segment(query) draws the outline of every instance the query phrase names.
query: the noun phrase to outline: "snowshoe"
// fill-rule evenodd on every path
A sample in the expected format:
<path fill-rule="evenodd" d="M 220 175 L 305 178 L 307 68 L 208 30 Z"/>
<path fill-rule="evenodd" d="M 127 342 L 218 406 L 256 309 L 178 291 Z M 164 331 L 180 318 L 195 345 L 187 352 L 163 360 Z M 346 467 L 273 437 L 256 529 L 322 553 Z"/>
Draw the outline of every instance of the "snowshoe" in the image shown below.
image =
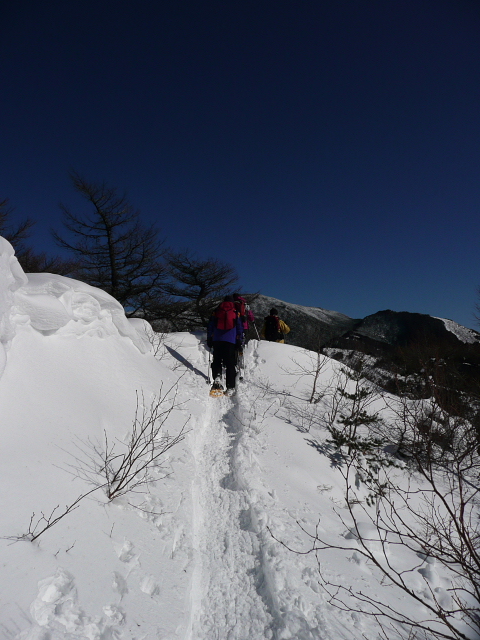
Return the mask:
<path fill-rule="evenodd" d="M 235 393 L 236 392 L 235 388 L 228 388 L 224 393 L 224 395 L 228 397 L 232 397 Z"/>
<path fill-rule="evenodd" d="M 210 390 L 210 396 L 213 397 L 219 397 L 225 394 L 224 393 L 223 387 L 219 382 L 215 381 L 212 386 Z"/>

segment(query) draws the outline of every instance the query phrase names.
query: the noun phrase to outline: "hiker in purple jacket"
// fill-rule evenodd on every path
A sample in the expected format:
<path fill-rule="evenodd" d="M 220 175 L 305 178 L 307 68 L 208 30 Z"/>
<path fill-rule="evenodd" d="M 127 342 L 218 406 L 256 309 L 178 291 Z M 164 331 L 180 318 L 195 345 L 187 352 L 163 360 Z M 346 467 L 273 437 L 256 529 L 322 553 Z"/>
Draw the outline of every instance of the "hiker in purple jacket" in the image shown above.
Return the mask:
<path fill-rule="evenodd" d="M 218 379 L 222 376 L 223 365 L 226 370 L 226 384 L 227 392 L 233 393 L 235 389 L 235 383 L 236 371 L 235 367 L 236 353 L 236 349 L 241 346 L 243 339 L 243 326 L 239 315 L 235 307 L 232 296 L 226 296 L 224 300 L 212 315 L 209 322 L 207 330 L 207 345 L 213 349 L 212 373 L 214 381 L 214 389 L 222 389 Z"/>

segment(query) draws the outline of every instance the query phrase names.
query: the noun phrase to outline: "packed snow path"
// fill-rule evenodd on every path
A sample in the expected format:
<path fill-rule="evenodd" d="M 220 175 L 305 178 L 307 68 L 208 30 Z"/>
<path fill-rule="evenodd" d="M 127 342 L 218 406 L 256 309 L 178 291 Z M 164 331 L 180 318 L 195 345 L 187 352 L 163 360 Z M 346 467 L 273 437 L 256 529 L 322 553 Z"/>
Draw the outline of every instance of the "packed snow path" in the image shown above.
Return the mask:
<path fill-rule="evenodd" d="M 314 568 L 306 569 L 304 561 L 298 573 L 292 570 L 299 559 L 276 542 L 265 525 L 284 530 L 281 522 L 285 517 L 284 509 L 276 504 L 275 492 L 258 480 L 260 467 L 257 457 L 262 451 L 262 425 L 272 406 L 278 409 L 278 401 L 267 397 L 253 382 L 258 355 L 256 343 L 252 343 L 246 354 L 247 381 L 237 385 L 237 394 L 232 398 L 207 398 L 205 412 L 194 432 L 195 478 L 193 482 L 193 545 L 195 549 L 191 605 L 192 609 L 190 631 L 186 640 L 278 640 L 283 639 L 312 640 L 330 637 L 324 615 L 325 602 L 319 597 Z M 313 607 L 302 599 L 302 591 L 306 591 L 316 603 Z M 290 514 L 293 531 L 297 512 Z"/>
<path fill-rule="evenodd" d="M 272 638 L 272 625 L 274 617 L 262 564 L 261 546 L 252 521 L 252 506 L 249 501 L 249 493 L 242 476 L 242 459 L 241 442 L 244 434 L 240 407 L 237 398 L 233 401 L 225 399 L 212 399 L 209 403 L 203 427 L 195 437 L 197 469 L 193 500 L 195 506 L 194 529 L 194 542 L 199 554 L 197 566 L 195 570 L 193 590 L 195 594 L 191 639 L 199 640 L 241 640 L 245 638 Z"/>

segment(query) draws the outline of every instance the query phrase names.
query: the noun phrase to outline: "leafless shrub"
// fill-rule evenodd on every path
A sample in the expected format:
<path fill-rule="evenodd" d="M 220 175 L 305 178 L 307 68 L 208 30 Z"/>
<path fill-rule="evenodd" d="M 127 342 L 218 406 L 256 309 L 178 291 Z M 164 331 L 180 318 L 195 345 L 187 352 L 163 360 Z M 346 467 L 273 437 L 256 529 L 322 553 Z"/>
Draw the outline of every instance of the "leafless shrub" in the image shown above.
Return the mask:
<path fill-rule="evenodd" d="M 329 358 L 318 351 L 316 352 L 305 350 L 301 350 L 307 358 L 307 363 L 301 363 L 293 358 L 292 361 L 296 368 L 285 370 L 288 375 L 293 375 L 301 378 L 305 377 L 312 378 L 312 387 L 308 402 L 311 404 L 319 402 L 323 396 L 324 391 L 318 389 L 318 386 L 320 375 L 328 363 Z"/>
<path fill-rule="evenodd" d="M 73 502 L 70 505 L 66 505 L 64 510 L 60 512 L 57 510 L 61 507 L 58 505 L 46 516 L 42 510 L 39 517 L 34 511 L 31 516 L 27 531 L 22 534 L 4 537 L 14 542 L 23 541 L 29 541 L 33 542 L 39 538 L 44 533 L 51 528 L 67 515 L 78 508 L 81 501 L 96 490 L 96 487 L 81 495 Z"/>
<path fill-rule="evenodd" d="M 164 332 L 158 332 L 154 331 L 150 326 L 145 329 L 145 333 L 150 344 L 152 349 L 152 353 L 157 360 L 161 360 L 165 357 L 166 353 L 165 344 L 165 340 L 168 334 Z"/>
<path fill-rule="evenodd" d="M 298 403 L 288 402 L 287 404 L 288 418 L 290 422 L 294 424 L 298 430 L 304 433 L 309 433 L 312 428 L 322 426 L 323 422 L 321 413 L 320 413 L 318 405 L 314 404 L 300 405 Z"/>
<path fill-rule="evenodd" d="M 105 431 L 103 442 L 88 440 L 77 443 L 80 454 L 74 455 L 74 463 L 66 467 L 70 474 L 87 482 L 92 488 L 81 495 L 62 511 L 56 506 L 49 515 L 32 513 L 26 533 L 4 537 L 15 542 L 36 540 L 66 516 L 78 508 L 81 501 L 98 490 L 104 490 L 109 500 L 146 486 L 153 478 L 150 472 L 159 470 L 158 464 L 163 455 L 184 438 L 187 419 L 177 435 L 172 436 L 162 430 L 173 410 L 179 406 L 177 402 L 178 382 L 164 393 L 161 387 L 159 396 L 153 398 L 150 404 L 146 404 L 143 394 L 137 394 L 136 410 L 131 431 L 125 440 L 110 441 Z"/>
<path fill-rule="evenodd" d="M 177 402 L 178 382 L 165 392 L 161 387 L 159 395 L 154 397 L 149 404 L 145 402 L 144 396 L 137 393 L 136 409 L 131 431 L 125 440 L 116 439 L 111 442 L 105 430 L 103 442 L 90 440 L 82 441 L 77 445 L 81 455 L 74 456 L 75 463 L 69 466 L 70 472 L 97 488 L 104 488 L 108 499 L 112 500 L 149 483 L 152 479 L 151 473 L 154 469 L 159 470 L 158 464 L 163 455 L 174 446 L 184 439 L 187 419 L 178 434 L 174 436 L 162 431 L 173 410 L 179 406 Z"/>
<path fill-rule="evenodd" d="M 376 618 L 385 638 L 400 637 L 434 638 L 448 640 L 472 640 L 480 637 L 480 459 L 476 428 L 466 420 L 447 413 L 432 399 L 415 401 L 409 398 L 390 398 L 388 408 L 393 418 L 389 423 L 364 423 L 360 409 L 363 393 L 343 393 L 335 408 L 346 429 L 336 443 L 343 451 L 339 472 L 343 475 L 345 490 L 345 506 L 336 509 L 339 520 L 358 545 L 355 554 L 378 571 L 384 584 L 398 588 L 405 598 L 416 604 L 415 613 L 399 599 L 397 606 L 366 591 L 333 579 L 323 571 L 323 553 L 335 549 L 348 553 L 352 552 L 351 546 L 320 533 L 320 526 L 313 532 L 304 531 L 313 542 L 306 553 L 316 553 L 322 585 L 328 595 L 330 603 L 346 611 L 366 614 Z M 379 438 L 377 449 L 384 458 L 369 458 L 369 449 L 364 450 L 364 443 L 371 443 L 373 452 L 378 435 L 401 440 L 401 450 L 407 458 L 406 463 L 386 454 Z M 448 590 L 439 586 L 429 573 L 435 565 L 449 576 L 451 585 Z M 356 425 L 349 422 L 356 414 L 371 434 L 356 439 Z M 370 489 L 370 499 L 366 500 L 359 477 Z M 423 589 L 418 589 L 412 575 L 423 578 Z M 395 562 L 396 552 L 402 549 L 402 564 Z M 345 412 L 344 400 L 357 410 Z M 443 439 L 437 434 L 448 434 L 448 447 Z M 419 611 L 427 611 L 425 617 L 416 617 Z"/>
<path fill-rule="evenodd" d="M 310 551 L 317 555 L 322 585 L 328 594 L 331 604 L 348 611 L 357 611 L 373 616 L 382 628 L 415 630 L 429 637 L 459 640 L 478 638 L 480 627 L 479 609 L 480 593 L 478 506 L 478 488 L 466 482 L 461 468 L 439 475 L 431 469 L 423 467 L 421 472 L 426 484 L 414 482 L 406 488 L 401 488 L 394 482 L 389 482 L 388 491 L 378 492 L 378 499 L 374 509 L 366 507 L 358 498 L 355 482 L 357 470 L 352 463 L 342 470 L 345 480 L 347 517 L 337 512 L 345 528 L 350 530 L 359 543 L 356 553 L 378 570 L 387 584 L 396 586 L 428 614 L 422 619 L 408 613 L 408 608 L 397 607 L 368 593 L 330 579 L 322 570 L 322 551 L 334 549 L 351 552 L 351 546 L 333 543 L 320 535 L 318 530 L 310 535 L 313 543 Z M 450 573 L 452 587 L 447 590 L 436 586 L 435 581 L 430 582 L 428 572 L 434 564 L 440 565 Z M 410 562 L 401 568 L 392 560 L 391 549 L 398 545 L 410 551 Z M 424 589 L 418 590 L 409 578 L 423 571 Z M 366 530 L 374 533 L 365 533 L 365 522 L 371 526 Z"/>
<path fill-rule="evenodd" d="M 262 397 L 268 396 L 273 397 L 280 397 L 280 396 L 285 398 L 290 395 L 288 391 L 284 389 L 281 391 L 276 388 L 270 380 L 269 378 L 264 377 L 256 379 L 252 383 L 261 393 Z"/>
<path fill-rule="evenodd" d="M 324 444 L 313 442 L 319 451 L 331 457 L 344 480 L 345 504 L 336 504 L 335 511 L 349 538 L 357 540 L 355 554 L 376 571 L 384 588 L 397 587 L 401 595 L 396 606 L 391 599 L 382 599 L 367 590 L 360 590 L 342 580 L 335 581 L 323 568 L 324 553 L 334 549 L 352 554 L 352 545 L 321 531 L 320 520 L 313 532 L 298 523 L 311 542 L 310 548 L 300 551 L 280 542 L 297 553 L 315 553 L 321 582 L 331 604 L 343 610 L 371 616 L 377 620 L 382 638 L 464 640 L 477 640 L 480 636 L 480 452 L 477 423 L 465 416 L 464 403 L 445 402 L 445 387 L 439 379 L 429 376 L 430 394 L 421 398 L 383 395 L 384 415 L 379 415 L 380 390 L 363 378 L 362 366 L 353 370 L 339 368 L 322 400 L 326 410 L 322 415 L 323 425 L 331 436 Z M 434 575 L 434 566 L 449 577 L 450 587 L 444 589 Z M 401 552 L 402 562 L 396 562 L 397 552 Z M 418 579 L 423 580 L 423 587 L 418 589 Z"/>

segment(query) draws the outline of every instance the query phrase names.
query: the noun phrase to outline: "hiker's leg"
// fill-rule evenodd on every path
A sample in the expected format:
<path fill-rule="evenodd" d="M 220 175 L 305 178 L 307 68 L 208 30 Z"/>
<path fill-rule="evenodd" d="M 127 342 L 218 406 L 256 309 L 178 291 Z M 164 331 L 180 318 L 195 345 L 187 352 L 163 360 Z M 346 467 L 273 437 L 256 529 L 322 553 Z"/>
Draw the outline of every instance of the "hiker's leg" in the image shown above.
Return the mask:
<path fill-rule="evenodd" d="M 225 354 L 224 359 L 226 370 L 226 388 L 235 388 L 236 370 L 235 364 L 236 356 L 236 349 L 234 344 L 230 343 L 225 343 Z"/>
<path fill-rule="evenodd" d="M 212 366 L 212 376 L 214 381 L 217 377 L 221 377 L 222 373 L 222 344 L 224 344 L 220 341 L 215 341 L 213 344 L 213 358 L 211 368 Z"/>

